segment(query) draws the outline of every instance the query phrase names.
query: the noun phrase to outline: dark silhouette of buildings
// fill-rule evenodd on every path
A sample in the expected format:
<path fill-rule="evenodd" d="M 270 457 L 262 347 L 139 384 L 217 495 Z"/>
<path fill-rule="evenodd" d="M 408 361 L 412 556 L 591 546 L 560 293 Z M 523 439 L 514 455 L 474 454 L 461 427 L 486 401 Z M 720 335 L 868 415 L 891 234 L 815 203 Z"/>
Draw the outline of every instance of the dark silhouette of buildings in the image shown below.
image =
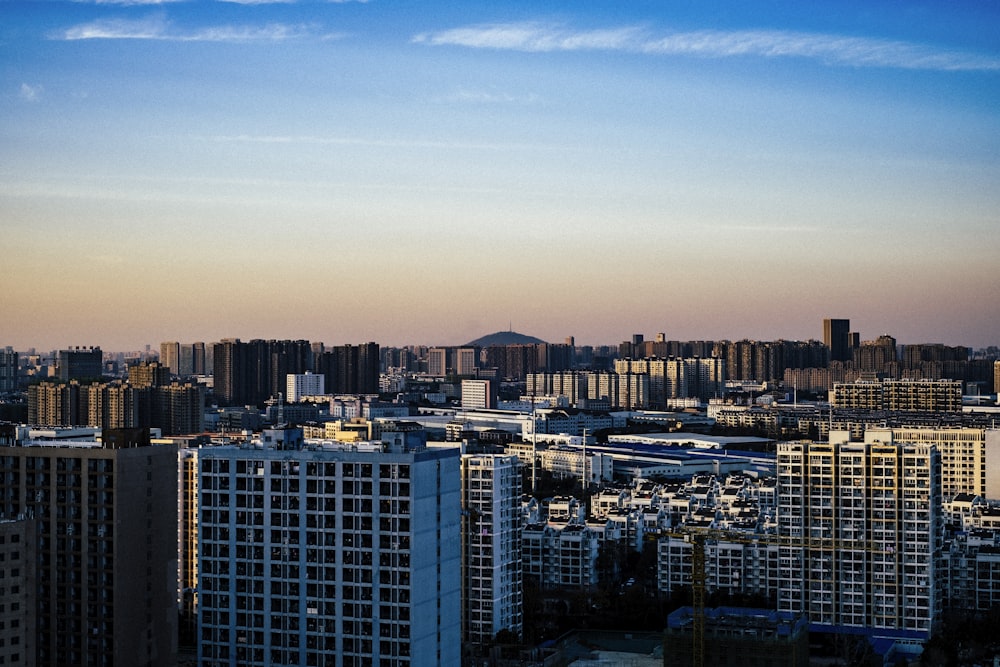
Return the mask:
<path fill-rule="evenodd" d="M 225 339 L 214 345 L 214 380 L 215 396 L 220 403 L 231 405 L 261 405 L 269 398 L 285 391 L 287 374 L 300 374 L 313 369 L 311 344 L 304 340 L 267 340 L 255 339 L 244 343 L 238 339 Z"/>
<path fill-rule="evenodd" d="M 97 379 L 102 376 L 103 368 L 103 355 L 100 347 L 77 347 L 58 351 L 56 356 L 57 374 L 58 379 L 65 381 L 77 379 Z"/>
<path fill-rule="evenodd" d="M 823 324 L 823 342 L 830 350 L 830 361 L 851 361 L 852 357 L 851 349 L 850 326 L 850 319 L 824 319 Z"/>
<path fill-rule="evenodd" d="M 370 342 L 364 344 L 354 345 L 348 344 L 334 347 L 323 351 L 317 362 L 315 371 L 324 375 L 327 394 L 379 394 L 380 351 L 378 343 Z"/>

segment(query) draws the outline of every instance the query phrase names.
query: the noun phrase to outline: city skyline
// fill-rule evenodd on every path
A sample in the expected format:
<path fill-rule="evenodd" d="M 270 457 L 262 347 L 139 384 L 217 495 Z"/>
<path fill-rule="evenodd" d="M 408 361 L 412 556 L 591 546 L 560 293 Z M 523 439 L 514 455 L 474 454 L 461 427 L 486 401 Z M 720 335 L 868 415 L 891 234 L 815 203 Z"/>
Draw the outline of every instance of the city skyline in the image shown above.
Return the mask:
<path fill-rule="evenodd" d="M 63 350 L 99 348 L 106 354 L 114 354 L 143 352 L 147 348 L 152 355 L 161 356 L 160 345 L 169 342 L 184 344 L 200 343 L 214 344 L 227 340 L 239 340 L 245 343 L 254 340 L 304 340 L 310 343 L 320 343 L 331 349 L 336 346 L 362 344 L 361 339 L 352 341 L 328 336 L 321 340 L 298 335 L 295 331 L 289 331 L 287 336 L 226 335 L 214 340 L 195 335 L 193 339 L 152 341 L 129 347 L 112 347 L 98 340 L 74 341 L 69 344 L 58 344 L 51 346 L 32 344 L 19 346 L 0 341 L 4 347 L 11 347 L 14 351 L 23 353 L 33 349 L 35 354 L 56 353 Z M 665 341 L 699 341 L 732 342 L 748 340 L 762 342 L 783 340 L 804 342 L 813 341 L 821 343 L 823 339 L 822 331 L 817 335 L 798 337 L 778 335 L 766 338 L 734 334 L 717 337 L 700 336 L 686 337 L 666 336 Z M 644 341 L 655 341 L 660 331 L 631 332 L 622 334 L 619 340 L 582 340 L 570 333 L 560 337 L 542 341 L 549 344 L 564 344 L 568 338 L 573 338 L 575 347 L 587 346 L 596 347 L 604 346 L 616 348 L 623 342 L 629 342 L 635 334 L 643 336 Z M 896 339 L 897 347 L 940 344 L 951 347 L 967 347 L 970 353 L 1000 346 L 998 342 L 975 346 L 944 340 L 926 340 L 914 341 L 902 340 L 894 336 L 892 332 L 883 332 L 876 335 L 861 335 L 862 342 L 873 342 L 881 336 L 888 336 Z M 430 348 L 454 348 L 467 347 L 471 341 L 454 341 L 440 342 L 440 336 L 432 342 L 422 341 L 400 341 L 392 343 L 369 339 L 363 342 L 372 342 L 387 348 L 423 347 Z M 531 336 L 530 332 L 518 331 L 512 328 L 489 333 L 501 334 L 509 332 L 519 335 Z"/>
<path fill-rule="evenodd" d="M 822 319 L 844 316 L 866 340 L 887 332 L 903 344 L 939 342 L 976 348 L 997 344 L 1000 318 L 1000 163 L 1000 7 L 978 3 L 674 3 L 505 3 L 495 6 L 369 2 L 8 2 L 0 6 L 0 201 L 7 253 L 0 285 L 4 346 L 56 349 L 85 344 L 132 351 L 167 340 L 212 341 L 228 337 L 453 346 L 508 327 L 556 343 L 572 335 L 582 344 L 614 344 L 637 332 L 677 339 L 822 339 Z"/>

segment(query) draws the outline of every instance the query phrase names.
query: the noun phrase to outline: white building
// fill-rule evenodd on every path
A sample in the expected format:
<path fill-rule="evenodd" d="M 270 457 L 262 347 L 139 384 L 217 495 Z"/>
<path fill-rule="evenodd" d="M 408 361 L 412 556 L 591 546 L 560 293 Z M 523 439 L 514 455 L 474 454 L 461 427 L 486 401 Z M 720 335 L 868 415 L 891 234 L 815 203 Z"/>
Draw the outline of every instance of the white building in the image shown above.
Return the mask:
<path fill-rule="evenodd" d="M 484 455 L 462 456 L 462 505 L 463 515 L 462 538 L 462 562 L 463 588 L 462 592 L 463 642 L 474 644 L 489 644 L 502 629 L 520 636 L 522 632 L 521 539 L 521 486 L 520 463 L 516 456 Z"/>
<path fill-rule="evenodd" d="M 404 666 L 460 664 L 460 528 L 459 455 L 458 450 L 393 447 L 379 443 L 304 444 L 300 430 L 266 431 L 260 442 L 243 446 L 204 448 L 199 457 L 200 520 L 199 665 L 334 665 L 388 664 Z"/>
<path fill-rule="evenodd" d="M 308 371 L 303 374 L 287 374 L 286 379 L 286 395 L 285 400 L 290 403 L 296 403 L 302 400 L 306 396 L 319 396 L 325 394 L 325 376 L 322 374 L 314 374 Z"/>
<path fill-rule="evenodd" d="M 778 444 L 778 511 L 779 535 L 790 542 L 780 547 L 778 610 L 806 614 L 812 624 L 915 631 L 929 637 L 940 621 L 942 606 L 942 561 L 943 531 L 940 477 L 940 454 L 933 446 L 847 443 L 835 441 L 828 443 L 792 442 Z"/>
<path fill-rule="evenodd" d="M 492 382 L 488 380 L 466 379 L 461 381 L 461 404 L 463 409 L 470 409 L 475 410 L 495 408 L 495 402 L 493 397 Z"/>

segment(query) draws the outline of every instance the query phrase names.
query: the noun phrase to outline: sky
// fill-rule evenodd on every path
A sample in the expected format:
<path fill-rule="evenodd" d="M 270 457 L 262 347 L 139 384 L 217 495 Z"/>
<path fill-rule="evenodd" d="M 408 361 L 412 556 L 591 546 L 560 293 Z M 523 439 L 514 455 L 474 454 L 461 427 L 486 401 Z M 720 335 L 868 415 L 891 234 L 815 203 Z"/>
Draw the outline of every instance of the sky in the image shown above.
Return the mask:
<path fill-rule="evenodd" d="M 209 2 L 100 1 L 0 3 L 0 347 L 52 349 L 82 344 L 123 351 L 173 341 L 295 337 L 324 342 L 451 345 L 507 328 L 559 343 L 574 335 L 578 344 L 615 344 L 637 333 L 674 339 L 821 339 L 823 318 L 847 318 L 865 341 L 888 332 L 901 343 L 1000 345 L 1000 4 L 992 2 L 764 1 L 339 2 Z"/>

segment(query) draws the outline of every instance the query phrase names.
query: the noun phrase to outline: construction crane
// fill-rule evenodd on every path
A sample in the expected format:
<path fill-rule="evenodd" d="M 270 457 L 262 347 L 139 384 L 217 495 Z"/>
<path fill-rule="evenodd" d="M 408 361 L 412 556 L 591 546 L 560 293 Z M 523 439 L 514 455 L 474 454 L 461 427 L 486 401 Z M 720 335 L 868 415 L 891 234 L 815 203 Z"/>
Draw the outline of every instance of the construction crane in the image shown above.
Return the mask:
<path fill-rule="evenodd" d="M 684 526 L 678 530 L 667 533 L 666 536 L 682 539 L 692 545 L 692 661 L 693 667 L 705 667 L 705 643 L 704 639 L 705 623 L 706 567 L 706 543 L 710 541 L 743 544 L 771 545 L 805 549 L 828 550 L 832 551 L 846 549 L 868 553 L 892 554 L 893 552 L 873 547 L 870 542 L 849 540 L 838 540 L 834 538 L 816 538 L 781 536 L 772 534 L 749 533 L 735 530 L 723 530 L 704 527 Z"/>

